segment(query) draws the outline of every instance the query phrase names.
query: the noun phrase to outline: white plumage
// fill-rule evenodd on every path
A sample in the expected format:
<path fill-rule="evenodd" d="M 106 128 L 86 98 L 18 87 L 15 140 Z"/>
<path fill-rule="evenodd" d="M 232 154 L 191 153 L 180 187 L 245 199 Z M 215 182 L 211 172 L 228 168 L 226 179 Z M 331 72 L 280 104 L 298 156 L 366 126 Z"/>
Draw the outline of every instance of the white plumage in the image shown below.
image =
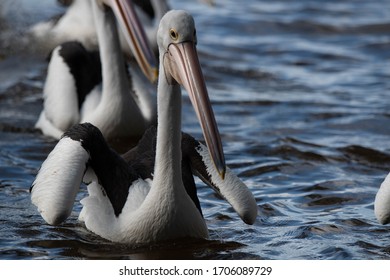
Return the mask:
<path fill-rule="evenodd" d="M 88 49 L 97 49 L 98 44 L 93 13 L 91 11 L 91 0 L 75 0 L 72 4 L 66 11 L 66 12 L 58 21 L 54 19 L 46 22 L 41 22 L 35 25 L 29 30 L 31 35 L 45 48 L 52 48 L 64 42 L 75 40 L 80 42 Z"/>
<path fill-rule="evenodd" d="M 47 223 L 54 225 L 62 222 L 65 218 L 69 216 L 72 210 L 76 195 L 79 190 L 82 178 L 83 178 L 89 156 L 79 141 L 75 141 L 67 137 L 60 141 L 49 155 L 42 165 L 38 174 L 32 185 L 31 194 L 32 203 L 37 206 L 40 213 Z"/>
<path fill-rule="evenodd" d="M 66 129 L 79 122 L 80 116 L 77 95 L 77 90 L 75 80 L 70 71 L 69 67 L 64 62 L 59 53 L 61 46 L 53 50 L 52 58 L 48 67 L 46 81 L 44 87 L 44 109 L 40 114 L 39 118 L 35 126 L 41 129 L 43 134 L 59 139 Z"/>
<path fill-rule="evenodd" d="M 77 48 L 70 43 L 64 44 L 55 48 L 52 54 L 44 87 L 44 106 L 36 125 L 44 134 L 59 139 L 62 134 L 74 124 L 82 122 L 90 122 L 97 126 L 108 140 L 117 140 L 140 137 L 148 126 L 154 123 L 156 115 L 155 95 L 155 85 L 148 83 L 146 78 L 139 77 L 141 70 L 151 81 L 155 80 L 157 73 L 155 58 L 143 32 L 135 13 L 127 14 L 132 11 L 133 6 L 125 6 L 132 2 L 100 0 L 113 6 L 112 9 L 105 7 L 97 0 L 93 0 L 91 4 L 98 34 L 101 63 L 101 84 L 90 82 L 98 79 L 96 73 L 97 62 L 88 64 L 92 56 L 81 45 Z M 122 27 L 127 40 L 141 69 L 134 65 L 130 71 L 134 79 L 133 84 L 127 75 L 123 54 L 120 46 L 116 18 L 120 19 L 118 25 Z M 69 62 L 64 58 L 65 54 Z M 77 61 L 83 58 L 83 62 Z"/>
<path fill-rule="evenodd" d="M 377 220 L 382 224 L 386 224 L 390 222 L 390 173 L 386 176 L 385 180 L 382 183 L 376 195 L 374 205 L 374 209 Z"/>
<path fill-rule="evenodd" d="M 231 171 L 229 167 L 226 167 L 226 173 L 223 180 L 215 167 L 211 157 L 208 150 L 206 146 L 200 144 L 197 151 L 202 158 L 204 164 L 207 168 L 207 172 L 211 179 L 210 183 L 214 186 L 218 186 L 217 192 L 225 198 L 232 206 L 244 222 L 249 224 L 253 224 L 256 218 L 257 214 L 257 205 L 252 193 L 244 183 Z"/>
<path fill-rule="evenodd" d="M 254 224 L 257 214 L 257 207 L 255 199 L 243 182 L 226 167 L 220 138 L 196 52 L 196 34 L 193 19 L 189 14 L 183 11 L 169 11 L 161 21 L 158 33 L 160 55 L 160 70 L 158 90 L 158 123 L 156 136 L 153 129 L 147 131 L 137 146 L 122 157 L 109 148 L 100 130 L 90 124 L 78 124 L 68 130 L 52 152 L 57 154 L 64 142 L 70 147 L 67 136 L 79 143 L 87 157 L 77 158 L 80 173 L 74 174 L 63 173 L 50 179 L 57 185 L 70 181 L 80 186 L 85 169 L 85 163 L 88 162 L 88 169 L 83 179 L 88 183 L 88 196 L 81 201 L 83 207 L 79 218 L 89 230 L 111 241 L 135 245 L 187 237 L 200 238 L 208 238 L 208 230 L 200 209 L 197 205 L 196 187 L 192 177 L 192 169 L 196 170 L 201 178 L 215 189 L 232 205 L 244 222 Z M 181 94 L 180 83 L 186 88 L 199 119 L 206 142 L 207 148 L 195 140 L 185 138 L 181 131 Z M 39 196 L 51 192 L 46 180 L 37 180 L 32 189 L 33 202 L 43 213 L 56 205 L 42 201 Z M 50 165 L 59 165 L 53 160 L 59 160 L 59 156 L 49 156 L 37 178 L 50 176 Z M 44 217 L 47 222 L 60 222 L 68 211 L 61 210 L 57 218 L 55 211 L 48 213 L 49 217 Z M 68 166 L 72 162 L 75 151 L 65 158 L 64 166 Z M 62 192 L 77 190 L 64 184 Z M 189 157 L 190 162 L 182 161 L 182 153 Z M 182 180 L 191 175 L 192 182 Z M 69 210 L 70 202 L 66 200 L 66 210 Z M 68 175 L 74 178 L 61 178 Z M 191 167 L 185 169 L 184 163 Z M 52 196 L 60 194 L 57 190 Z M 184 146 L 192 150 L 183 150 Z M 184 138 L 188 141 L 183 145 Z"/>

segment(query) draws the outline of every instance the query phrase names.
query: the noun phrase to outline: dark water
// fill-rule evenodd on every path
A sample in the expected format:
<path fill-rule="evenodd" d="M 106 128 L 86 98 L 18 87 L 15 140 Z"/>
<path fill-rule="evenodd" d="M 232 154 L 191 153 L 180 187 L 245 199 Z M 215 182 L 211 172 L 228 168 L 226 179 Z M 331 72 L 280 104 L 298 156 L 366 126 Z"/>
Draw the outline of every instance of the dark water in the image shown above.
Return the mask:
<path fill-rule="evenodd" d="M 378 225 L 373 212 L 373 201 L 379 185 L 390 170 L 390 0 L 308 1 L 216 0 L 216 7 L 212 8 L 195 1 L 170 1 L 173 7 L 189 10 L 195 17 L 198 29 L 200 57 L 222 136 L 228 165 L 251 187 L 258 203 L 259 217 L 254 226 L 245 225 L 226 202 L 219 199 L 213 191 L 199 184 L 199 195 L 212 239 L 206 242 L 186 241 L 136 249 L 109 243 L 90 233 L 76 220 L 81 207 L 77 202 L 72 216 L 65 224 L 55 227 L 46 225 L 31 203 L 28 190 L 40 165 L 56 143 L 32 130 L 41 108 L 41 96 L 46 66 L 45 51 L 30 42 L 23 32 L 32 24 L 63 12 L 54 0 L 40 0 L 41 6 L 26 0 L 0 2 L 0 190 L 0 259 L 159 258 L 182 259 L 390 259 L 390 227 Z M 185 100 L 183 121 L 184 130 L 195 135 L 201 134 L 189 103 Z M 77 199 L 86 195 L 83 189 Z"/>

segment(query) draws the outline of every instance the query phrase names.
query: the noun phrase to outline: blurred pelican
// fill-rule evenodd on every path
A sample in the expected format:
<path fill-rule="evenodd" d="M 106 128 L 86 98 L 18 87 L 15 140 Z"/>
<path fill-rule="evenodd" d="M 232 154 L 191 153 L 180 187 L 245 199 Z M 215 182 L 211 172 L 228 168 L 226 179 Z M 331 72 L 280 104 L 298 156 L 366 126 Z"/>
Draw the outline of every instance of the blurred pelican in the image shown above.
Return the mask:
<path fill-rule="evenodd" d="M 374 205 L 374 209 L 377 220 L 382 224 L 388 224 L 390 221 L 390 173 L 386 176 L 385 180 L 382 183 L 376 195 Z"/>
<path fill-rule="evenodd" d="M 51 49 L 60 44 L 69 41 L 79 41 L 87 50 L 94 50 L 98 48 L 98 37 L 91 5 L 93 0 L 75 0 L 70 2 L 64 2 L 69 6 L 64 14 L 58 19 L 54 19 L 47 22 L 42 22 L 35 25 L 31 28 L 30 32 L 34 38 L 40 42 L 46 47 Z M 157 26 L 161 18 L 169 9 L 169 7 L 166 0 L 130 0 L 134 3 L 134 8 L 140 20 L 153 49 L 157 52 L 156 34 Z M 119 36 L 122 48 L 128 55 L 132 55 L 123 33 L 119 31 Z"/>
<path fill-rule="evenodd" d="M 147 89 L 141 89 L 142 84 L 136 79 L 129 79 L 122 51 L 120 47 L 117 29 L 117 20 L 126 37 L 129 46 L 143 73 L 151 82 L 157 78 L 157 63 L 138 20 L 131 2 L 127 0 L 93 0 L 90 7 L 96 21 L 96 27 L 98 35 L 100 56 L 95 53 L 88 53 L 80 43 L 74 42 L 65 43 L 53 50 L 44 87 L 44 106 L 36 125 L 44 134 L 59 139 L 63 133 L 74 124 L 82 122 L 91 122 L 100 129 L 107 140 L 141 136 L 149 125 L 155 122 L 155 96 Z M 101 79 L 102 85 L 97 84 Z M 100 66 L 99 57 L 101 61 L 101 70 Z M 156 90 L 153 86 L 152 91 Z"/>

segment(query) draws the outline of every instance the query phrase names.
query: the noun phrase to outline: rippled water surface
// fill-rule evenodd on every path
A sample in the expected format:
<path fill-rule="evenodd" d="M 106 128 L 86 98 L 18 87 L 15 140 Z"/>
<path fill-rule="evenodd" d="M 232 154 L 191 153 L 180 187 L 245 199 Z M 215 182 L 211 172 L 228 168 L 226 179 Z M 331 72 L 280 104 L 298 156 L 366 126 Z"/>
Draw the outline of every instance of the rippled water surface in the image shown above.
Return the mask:
<path fill-rule="evenodd" d="M 87 231 L 77 219 L 81 204 L 76 203 L 72 216 L 61 226 L 47 226 L 30 201 L 29 188 L 40 165 L 56 143 L 32 129 L 42 107 L 42 89 L 46 68 L 46 49 L 30 41 L 24 31 L 34 23 L 46 20 L 64 11 L 54 0 L 3 0 L 0 4 L 0 246 L 0 259 L 71 259 L 88 258 L 251 259 L 390 259 L 390 227 L 379 225 L 373 213 L 373 201 L 379 185 L 390 170 L 390 0 L 369 1 L 357 0 L 342 1 L 284 0 L 269 1 L 251 0 L 216 0 L 214 8 L 192 0 L 170 2 L 172 7 L 189 10 L 197 22 L 198 50 L 222 136 L 228 165 L 237 173 L 253 192 L 257 200 L 259 216 L 254 226 L 245 225 L 229 205 L 208 188 L 199 183 L 199 195 L 211 237 L 209 241 L 182 241 L 136 249 L 110 243 Z M 184 130 L 200 137 L 200 129 L 195 120 L 194 113 L 185 98 L 183 122 Z M 76 199 L 81 199 L 86 193 L 84 188 Z"/>

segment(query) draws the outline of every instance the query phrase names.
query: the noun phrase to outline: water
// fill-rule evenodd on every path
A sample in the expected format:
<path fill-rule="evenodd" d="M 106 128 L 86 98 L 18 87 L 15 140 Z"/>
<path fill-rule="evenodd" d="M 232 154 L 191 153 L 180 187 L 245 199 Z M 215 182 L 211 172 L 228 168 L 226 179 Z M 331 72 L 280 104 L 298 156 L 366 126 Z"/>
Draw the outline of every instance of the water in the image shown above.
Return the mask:
<path fill-rule="evenodd" d="M 211 237 L 209 241 L 178 242 L 147 247 L 135 248 L 110 243 L 87 231 L 77 220 L 80 204 L 76 203 L 72 216 L 61 226 L 47 226 L 30 202 L 29 188 L 41 163 L 56 143 L 32 129 L 41 108 L 41 96 L 46 67 L 45 50 L 32 44 L 24 34 L 24 29 L 36 22 L 47 19 L 63 11 L 54 0 L 40 0 L 40 9 L 23 0 L 13 1 L 3 0 L 0 4 L 0 232 L 0 259 L 78 259 L 82 258 L 105 259 L 159 259 L 390 259 L 390 227 L 379 225 L 373 213 L 373 200 L 380 184 L 390 170 L 390 100 L 390 8 L 390 0 L 304 1 L 216 0 L 216 7 L 208 7 L 196 1 L 171 1 L 172 7 L 189 10 L 194 16 L 197 24 L 200 57 L 222 137 L 228 165 L 242 178 L 255 195 L 260 215 L 253 226 L 245 225 L 227 203 L 219 199 L 213 191 L 199 183 L 199 195 Z M 183 120 L 184 130 L 200 137 L 200 129 L 187 99 L 185 99 Z M 85 194 L 84 188 L 76 199 L 81 199 Z"/>

